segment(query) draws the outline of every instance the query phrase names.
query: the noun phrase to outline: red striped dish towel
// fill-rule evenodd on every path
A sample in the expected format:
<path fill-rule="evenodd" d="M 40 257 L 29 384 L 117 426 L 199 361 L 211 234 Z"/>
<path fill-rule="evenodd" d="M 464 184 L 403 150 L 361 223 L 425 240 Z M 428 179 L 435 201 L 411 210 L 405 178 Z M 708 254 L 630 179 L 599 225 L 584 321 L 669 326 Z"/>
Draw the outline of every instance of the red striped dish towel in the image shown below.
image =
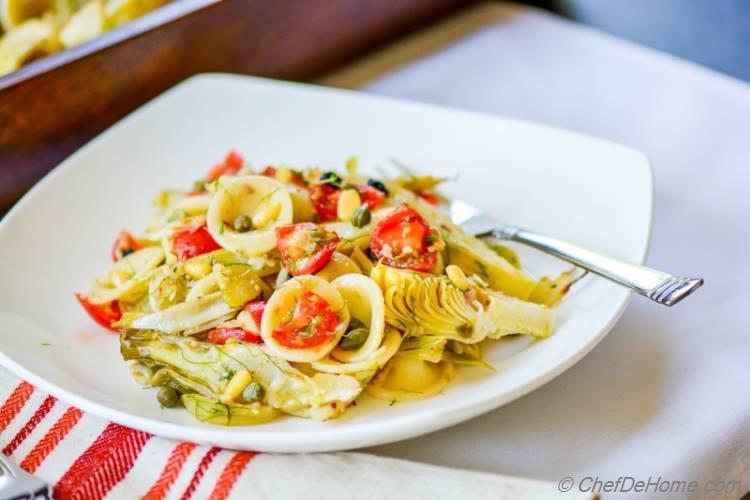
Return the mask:
<path fill-rule="evenodd" d="M 4 454 L 10 457 L 23 468 L 53 486 L 55 499 L 126 499 L 139 498 L 150 499 L 301 498 L 308 500 L 338 498 L 349 500 L 376 498 L 443 499 L 467 496 L 478 499 L 513 499 L 562 498 L 555 483 L 450 469 L 358 453 L 345 453 L 282 455 L 228 450 L 165 439 L 100 419 L 62 402 L 0 368 L 0 445 Z M 572 498 L 590 498 L 574 494 Z"/>

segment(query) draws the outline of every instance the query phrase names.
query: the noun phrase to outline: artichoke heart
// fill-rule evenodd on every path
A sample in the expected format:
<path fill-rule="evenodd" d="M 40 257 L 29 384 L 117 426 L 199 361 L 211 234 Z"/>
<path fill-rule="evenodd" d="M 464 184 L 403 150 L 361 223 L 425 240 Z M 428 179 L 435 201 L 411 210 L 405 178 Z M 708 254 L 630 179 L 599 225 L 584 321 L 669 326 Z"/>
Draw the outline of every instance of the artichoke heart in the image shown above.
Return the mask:
<path fill-rule="evenodd" d="M 443 358 L 444 352 L 447 342 L 447 338 L 438 336 L 428 335 L 417 337 L 411 337 L 402 343 L 399 353 L 400 356 L 405 356 L 435 363 L 440 362 Z"/>
<path fill-rule="evenodd" d="M 373 269 L 372 278 L 380 284 L 384 292 L 386 323 L 413 336 L 434 335 L 469 343 L 475 343 L 484 339 L 491 329 L 477 322 L 478 312 L 482 308 L 479 303 L 472 304 L 468 302 L 463 292 L 453 285 L 447 277 L 424 274 L 392 268 L 379 264 Z"/>
<path fill-rule="evenodd" d="M 393 402 L 420 399 L 440 393 L 456 375 L 453 365 L 447 361 L 442 361 L 434 363 L 407 356 L 403 356 L 399 354 L 392 359 L 385 368 L 375 376 L 367 387 L 367 393 L 376 398 Z"/>
<path fill-rule="evenodd" d="M 567 293 L 574 284 L 585 275 L 585 272 L 573 268 L 562 273 L 553 280 L 546 276 L 541 278 L 533 290 L 528 300 L 532 302 L 545 305 L 549 307 L 555 306 Z"/>
<path fill-rule="evenodd" d="M 547 338 L 551 331 L 551 316 L 547 307 L 517 299 L 480 286 L 480 280 L 472 279 L 470 289 L 464 293 L 446 277 L 396 269 L 380 264 L 373 269 L 372 276 L 384 291 L 386 323 L 413 336 L 432 335 L 472 345 L 487 338 L 498 338 L 504 335 L 519 333 Z"/>

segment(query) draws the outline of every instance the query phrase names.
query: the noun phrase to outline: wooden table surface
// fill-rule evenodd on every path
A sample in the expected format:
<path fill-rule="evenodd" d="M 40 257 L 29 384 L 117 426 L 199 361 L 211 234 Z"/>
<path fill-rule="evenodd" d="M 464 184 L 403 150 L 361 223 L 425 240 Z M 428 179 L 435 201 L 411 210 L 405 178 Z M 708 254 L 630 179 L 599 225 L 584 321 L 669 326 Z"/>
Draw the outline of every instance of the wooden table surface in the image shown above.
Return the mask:
<path fill-rule="evenodd" d="M 146 101 L 193 74 L 210 71 L 226 71 L 295 80 L 310 80 L 373 49 L 475 3 L 471 0 L 331 0 L 323 2 L 308 0 L 288 0 L 273 2 L 258 0 L 219 0 L 213 3 L 202 0 L 180 0 L 152 14 L 81 46 L 38 61 L 14 74 L 0 78 L 0 215 L 50 169 L 97 134 Z M 194 13 L 171 19 L 160 26 L 158 16 L 165 16 L 190 1 L 202 4 Z M 109 36 L 117 38 L 117 43 L 108 43 Z M 102 50 L 90 50 L 98 44 Z"/>

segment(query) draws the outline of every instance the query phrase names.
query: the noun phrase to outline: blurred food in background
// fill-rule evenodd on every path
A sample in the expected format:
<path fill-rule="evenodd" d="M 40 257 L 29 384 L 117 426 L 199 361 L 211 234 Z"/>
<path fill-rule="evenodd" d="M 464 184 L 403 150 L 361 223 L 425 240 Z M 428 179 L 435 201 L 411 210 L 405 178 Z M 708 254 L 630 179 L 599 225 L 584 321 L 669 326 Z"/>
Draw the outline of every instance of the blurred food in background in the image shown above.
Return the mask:
<path fill-rule="evenodd" d="M 476 0 L 295 0 L 273 1 L 232 0 L 99 0 L 92 5 L 86 0 L 0 0 L 2 23 L 12 27 L 0 28 L 0 193 L 0 215 L 48 171 L 90 139 L 150 99 L 188 77 L 202 72 L 230 72 L 282 79 L 307 80 L 317 78 L 366 53 L 460 10 Z M 125 22 L 151 10 L 155 11 L 129 23 Z M 65 46 L 80 43 L 67 51 Z"/>
<path fill-rule="evenodd" d="M 31 61 L 87 41 L 110 29 L 117 27 L 157 8 L 168 0 L 0 0 L 0 76 L 14 71 Z"/>

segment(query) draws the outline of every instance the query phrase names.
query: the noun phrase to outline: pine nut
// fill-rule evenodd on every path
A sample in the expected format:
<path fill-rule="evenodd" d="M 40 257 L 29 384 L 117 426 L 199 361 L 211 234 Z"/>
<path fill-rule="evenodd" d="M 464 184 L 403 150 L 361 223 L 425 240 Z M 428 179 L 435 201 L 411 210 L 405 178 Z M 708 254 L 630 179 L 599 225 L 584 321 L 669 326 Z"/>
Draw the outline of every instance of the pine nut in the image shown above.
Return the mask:
<path fill-rule="evenodd" d="M 343 191 L 340 195 L 337 206 L 337 218 L 344 221 L 350 221 L 354 213 L 361 204 L 361 200 L 358 192 L 352 189 L 348 189 Z"/>
<path fill-rule="evenodd" d="M 266 205 L 253 215 L 252 220 L 252 226 L 256 229 L 262 229 L 268 225 L 273 219 L 277 218 L 281 209 L 281 205 L 277 202 L 273 202 Z"/>
<path fill-rule="evenodd" d="M 448 265 L 445 270 L 446 273 L 449 279 L 458 289 L 463 291 L 469 289 L 469 283 L 464 273 L 458 266 L 454 265 Z"/>
<path fill-rule="evenodd" d="M 227 403 L 232 401 L 239 396 L 242 392 L 252 381 L 252 376 L 248 370 L 240 370 L 234 374 L 232 378 L 229 382 L 220 398 L 222 402 Z"/>
<path fill-rule="evenodd" d="M 284 167 L 279 167 L 276 171 L 275 176 L 278 181 L 282 183 L 287 184 L 291 183 L 293 178 L 293 173 L 290 168 Z"/>

